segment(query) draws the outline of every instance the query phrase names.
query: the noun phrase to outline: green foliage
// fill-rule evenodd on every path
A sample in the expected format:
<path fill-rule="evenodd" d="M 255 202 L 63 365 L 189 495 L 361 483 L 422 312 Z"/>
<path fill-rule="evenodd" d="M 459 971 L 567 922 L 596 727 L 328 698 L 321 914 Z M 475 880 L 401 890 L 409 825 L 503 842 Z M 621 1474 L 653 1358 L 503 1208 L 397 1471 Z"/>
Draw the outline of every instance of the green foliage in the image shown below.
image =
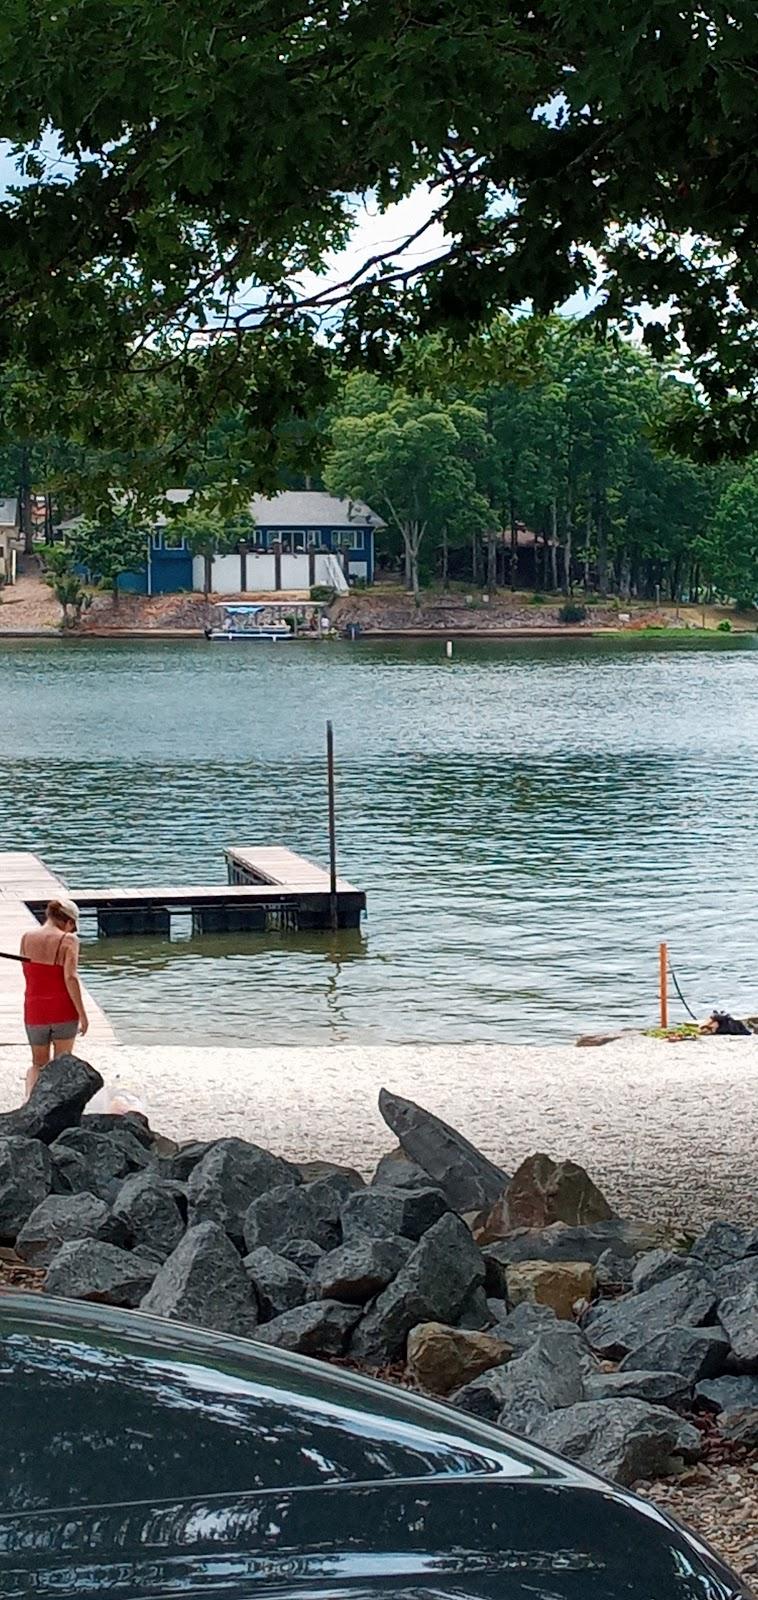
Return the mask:
<path fill-rule="evenodd" d="M 561 606 L 557 614 L 559 621 L 564 624 L 579 624 L 586 620 L 587 616 L 587 610 L 585 606 L 574 602 L 568 602 Z"/>
<path fill-rule="evenodd" d="M 541 314 L 600 283 L 595 322 L 624 327 L 640 321 L 639 306 L 667 309 L 643 325 L 650 351 L 687 351 L 711 404 L 693 417 L 707 447 L 756 448 L 753 63 L 758 55 L 758 17 L 746 0 L 697 7 L 561 0 L 537 8 L 451 0 L 409 14 L 407 0 L 323 0 L 317 8 L 222 0 L 7 0 L 0 30 L 0 121 L 24 179 L 0 201 L 2 361 L 25 376 L 13 403 L 15 439 L 64 432 L 94 447 L 145 449 L 144 469 L 166 482 L 166 458 L 155 446 L 168 419 L 175 464 L 230 406 L 241 407 L 247 467 L 271 475 L 278 467 L 280 434 L 328 402 L 332 356 L 314 332 L 323 325 L 344 365 L 392 368 L 404 336 L 421 330 L 464 341 L 498 309 L 531 304 Z M 319 269 L 348 239 L 356 195 L 384 208 L 427 183 L 442 246 L 430 252 L 412 238 L 337 283 Z M 170 376 L 168 405 L 141 404 L 145 372 Z"/>
<path fill-rule="evenodd" d="M 310 588 L 309 594 L 311 601 L 329 604 L 335 599 L 335 591 L 331 586 L 323 585 L 315 585 Z"/>
<path fill-rule="evenodd" d="M 81 617 L 82 611 L 88 609 L 92 602 L 92 597 L 83 586 L 80 578 L 72 569 L 72 551 L 63 545 L 44 546 L 45 566 L 47 573 L 45 580 L 61 607 L 61 629 L 66 630 L 78 627 Z"/>
<path fill-rule="evenodd" d="M 529 604 L 536 606 L 540 606 L 546 604 L 546 597 L 542 594 L 535 591 L 530 597 Z"/>
<path fill-rule="evenodd" d="M 73 562 L 86 570 L 93 581 L 116 595 L 119 575 L 128 572 L 139 571 L 145 563 L 147 539 L 145 529 L 136 525 L 129 512 L 116 512 L 107 510 L 99 520 L 80 518 L 71 531 L 69 543 Z"/>
<path fill-rule="evenodd" d="M 724 619 L 718 623 L 716 631 L 727 634 L 732 632 L 732 624 L 728 619 Z"/>
<path fill-rule="evenodd" d="M 721 594 L 736 601 L 738 605 L 752 605 L 758 593 L 758 457 L 755 457 L 743 474 L 727 484 L 719 500 L 705 546 L 707 556 L 716 586 Z"/>
<path fill-rule="evenodd" d="M 41 557 L 45 572 L 54 576 L 62 576 L 68 574 L 71 569 L 71 554 L 69 548 L 63 544 L 49 544 L 39 548 L 37 553 Z"/>

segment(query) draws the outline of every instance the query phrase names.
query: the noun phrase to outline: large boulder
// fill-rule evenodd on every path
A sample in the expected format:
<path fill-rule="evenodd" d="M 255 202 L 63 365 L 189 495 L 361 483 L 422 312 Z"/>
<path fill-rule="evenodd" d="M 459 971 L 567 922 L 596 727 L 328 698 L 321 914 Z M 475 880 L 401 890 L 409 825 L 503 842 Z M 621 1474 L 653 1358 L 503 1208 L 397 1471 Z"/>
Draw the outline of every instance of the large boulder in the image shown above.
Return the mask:
<path fill-rule="evenodd" d="M 409 1159 L 402 1147 L 398 1145 L 394 1150 L 388 1153 L 379 1160 L 371 1181 L 373 1186 L 394 1188 L 403 1187 L 428 1187 L 430 1182 L 428 1173 L 420 1166 Z"/>
<path fill-rule="evenodd" d="M 260 1310 L 261 1321 L 266 1322 L 303 1303 L 306 1299 L 309 1287 L 309 1277 L 294 1262 L 262 1245 L 243 1258 L 243 1264 L 253 1283 Z"/>
<path fill-rule="evenodd" d="M 517 1229 L 506 1238 L 485 1247 L 486 1259 L 497 1268 L 522 1260 L 565 1261 L 587 1261 L 593 1264 L 609 1249 L 616 1255 L 633 1257 L 661 1245 L 670 1245 L 672 1241 L 668 1231 L 656 1225 L 624 1219 L 617 1219 L 576 1228 L 559 1222 L 542 1229 Z"/>
<path fill-rule="evenodd" d="M 35 1209 L 24 1224 L 16 1240 L 15 1249 L 18 1256 L 30 1265 L 41 1267 L 49 1265 L 63 1244 L 68 1241 L 92 1239 L 122 1246 L 127 1243 L 126 1230 L 103 1201 L 87 1193 L 70 1195 L 48 1195 Z"/>
<path fill-rule="evenodd" d="M 602 1291 L 626 1291 L 632 1287 L 632 1279 L 635 1263 L 635 1256 L 617 1254 L 614 1249 L 608 1248 L 599 1256 L 595 1265 L 597 1288 Z"/>
<path fill-rule="evenodd" d="M 333 1251 L 321 1256 L 313 1271 L 310 1288 L 310 1297 L 334 1300 L 361 1306 L 377 1295 L 390 1284 L 408 1260 L 413 1250 L 412 1241 L 398 1237 L 374 1239 L 367 1237 L 359 1237 L 350 1240 Z"/>
<path fill-rule="evenodd" d="M 190 1227 L 175 1249 L 158 1271 L 151 1289 L 142 1301 L 141 1309 L 159 1316 L 239 1335 L 253 1335 L 258 1324 L 258 1308 L 252 1283 L 238 1252 L 223 1228 L 217 1222 L 205 1222 Z"/>
<path fill-rule="evenodd" d="M 676 1274 L 642 1293 L 628 1295 L 614 1302 L 607 1302 L 591 1310 L 584 1320 L 583 1326 L 590 1346 L 605 1358 L 619 1359 L 638 1348 L 660 1331 L 679 1325 L 698 1326 L 706 1322 L 716 1307 L 716 1295 L 699 1271 L 691 1270 Z"/>
<path fill-rule="evenodd" d="M 531 1437 L 543 1446 L 627 1487 L 640 1479 L 663 1477 L 680 1470 L 682 1464 L 696 1461 L 702 1451 L 699 1431 L 669 1409 L 631 1398 L 581 1402 L 545 1418 L 530 1429 Z"/>
<path fill-rule="evenodd" d="M 18 1135 L 11 1135 L 0 1138 L 0 1244 L 11 1245 L 33 1212 L 51 1192 L 53 1183 L 52 1163 L 47 1146 L 39 1141 Z"/>
<path fill-rule="evenodd" d="M 695 1240 L 691 1253 L 692 1257 L 698 1259 L 714 1271 L 751 1255 L 758 1255 L 758 1227 L 749 1227 L 725 1221 L 715 1221 L 709 1225 L 704 1234 Z"/>
<path fill-rule="evenodd" d="M 505 1302 L 490 1300 L 488 1304 L 494 1316 L 494 1323 L 490 1329 L 493 1336 L 502 1338 L 521 1354 L 533 1344 L 542 1333 L 555 1330 L 558 1325 L 556 1314 L 552 1307 L 525 1300 L 510 1310 Z"/>
<path fill-rule="evenodd" d="M 76 1127 L 65 1130 L 49 1149 L 57 1170 L 65 1174 L 66 1182 L 71 1192 L 90 1192 L 110 1205 L 124 1178 L 135 1169 L 134 1164 L 121 1142 L 114 1140 L 111 1136 Z"/>
<path fill-rule="evenodd" d="M 712 1274 L 712 1280 L 719 1300 L 731 1298 L 750 1286 L 758 1286 L 758 1255 L 750 1254 L 743 1258 L 726 1263 Z"/>
<path fill-rule="evenodd" d="M 126 1128 L 136 1137 L 146 1150 L 151 1151 L 160 1137 L 154 1134 L 149 1125 L 147 1118 L 142 1112 L 129 1111 L 122 1113 L 88 1113 L 82 1116 L 80 1125 L 88 1131 L 107 1134 Z"/>
<path fill-rule="evenodd" d="M 321 1246 L 311 1239 L 294 1238 L 285 1241 L 278 1247 L 278 1254 L 295 1264 L 310 1278 L 324 1252 Z"/>
<path fill-rule="evenodd" d="M 687 1406 L 691 1398 L 691 1384 L 678 1373 L 661 1371 L 628 1370 L 612 1372 L 599 1372 L 585 1377 L 585 1394 L 587 1400 L 601 1400 L 627 1398 L 640 1399 L 652 1404 L 679 1410 Z"/>
<path fill-rule="evenodd" d="M 758 1449 L 758 1406 L 753 1406 L 739 1411 L 731 1411 L 719 1417 L 719 1428 L 723 1435 L 732 1442 L 753 1450 Z"/>
<path fill-rule="evenodd" d="M 280 1186 L 262 1194 L 249 1205 L 243 1217 L 243 1235 L 247 1253 L 265 1245 L 279 1254 L 287 1241 L 298 1239 L 311 1239 L 324 1250 L 335 1248 L 340 1240 L 339 1226 L 324 1214 L 323 1196 L 312 1194 L 317 1185 Z"/>
<path fill-rule="evenodd" d="M 419 1386 L 431 1393 L 444 1396 L 490 1369 L 502 1366 L 511 1356 L 503 1342 L 492 1338 L 484 1332 L 466 1331 L 437 1322 L 425 1322 L 410 1330 L 407 1345 L 407 1359 L 410 1375 Z"/>
<path fill-rule="evenodd" d="M 703 1379 L 722 1372 L 729 1353 L 729 1342 L 721 1327 L 689 1327 L 683 1325 L 662 1329 L 631 1350 L 622 1362 L 620 1370 L 624 1372 L 659 1370 L 678 1373 L 691 1387 Z"/>
<path fill-rule="evenodd" d="M 660 1283 L 685 1270 L 699 1270 L 699 1264 L 695 1262 L 686 1254 L 658 1248 L 639 1257 L 632 1272 L 631 1286 L 635 1293 L 642 1293 Z"/>
<path fill-rule="evenodd" d="M 393 1282 L 381 1293 L 356 1330 L 350 1347 L 353 1357 L 369 1366 L 378 1367 L 404 1356 L 407 1336 L 411 1328 L 421 1322 L 436 1321 L 454 1324 L 473 1289 L 484 1282 L 484 1266 L 481 1254 L 462 1219 L 449 1212 L 426 1232 Z"/>
<path fill-rule="evenodd" d="M 176 1150 L 168 1157 L 164 1157 L 162 1163 L 162 1169 L 165 1176 L 181 1182 L 187 1182 L 193 1170 L 219 1140 L 202 1141 L 198 1140 L 189 1140 L 181 1143 Z"/>
<path fill-rule="evenodd" d="M 155 1265 L 137 1255 L 102 1241 L 85 1239 L 65 1242 L 49 1264 L 44 1283 L 45 1293 L 66 1298 L 87 1300 L 127 1308 L 137 1308 L 150 1288 L 156 1271 Z"/>
<path fill-rule="evenodd" d="M 66 1054 L 58 1057 L 41 1072 L 27 1101 L 21 1108 L 0 1115 L 0 1137 L 14 1135 L 37 1139 L 47 1144 L 53 1142 L 65 1129 L 78 1124 L 86 1104 L 103 1085 L 103 1078 L 89 1064 L 72 1054 Z"/>
<path fill-rule="evenodd" d="M 739 1365 L 756 1370 L 758 1366 L 758 1281 L 745 1284 L 737 1293 L 721 1301 L 719 1307 L 719 1319 L 729 1340 L 733 1357 Z"/>
<path fill-rule="evenodd" d="M 441 1189 L 428 1187 L 391 1188 L 369 1188 L 350 1196 L 342 1207 L 340 1218 L 343 1238 L 347 1241 L 361 1237 L 377 1238 L 402 1236 L 417 1240 L 450 1209 Z"/>
<path fill-rule="evenodd" d="M 132 1174 L 121 1184 L 113 1204 L 113 1213 L 123 1226 L 133 1248 L 159 1262 L 165 1261 L 179 1242 L 185 1232 L 185 1223 L 177 1196 L 177 1185 L 162 1179 L 157 1173 L 147 1171 Z"/>
<path fill-rule="evenodd" d="M 343 1194 L 366 1187 L 365 1180 L 356 1169 L 342 1164 L 317 1159 L 311 1161 L 294 1163 L 302 1183 L 308 1184 L 327 1178 Z"/>
<path fill-rule="evenodd" d="M 483 1285 L 476 1285 L 467 1297 L 458 1315 L 456 1322 L 458 1328 L 471 1331 L 485 1331 L 498 1319 L 491 1313 L 485 1290 Z"/>
<path fill-rule="evenodd" d="M 238 1138 L 226 1138 L 216 1141 L 192 1168 L 188 1178 L 189 1221 L 192 1226 L 209 1221 L 217 1223 L 240 1247 L 243 1239 L 245 1216 L 252 1202 L 271 1191 L 294 1187 L 300 1184 L 300 1175 L 292 1165 L 262 1148 Z M 271 1243 L 268 1239 L 259 1242 Z"/>
<path fill-rule="evenodd" d="M 321 1300 L 285 1312 L 259 1329 L 255 1337 L 261 1342 L 298 1353 L 319 1357 L 339 1356 L 344 1353 L 350 1334 L 361 1314 L 360 1308 L 333 1301 Z"/>
<path fill-rule="evenodd" d="M 522 1162 L 508 1184 L 506 1197 L 509 1227 L 544 1228 L 556 1222 L 562 1222 L 574 1226 L 586 1226 L 614 1218 L 613 1209 L 583 1167 L 571 1161 L 556 1162 L 546 1154 L 536 1153 Z"/>
<path fill-rule="evenodd" d="M 493 1204 L 508 1183 L 508 1174 L 487 1158 L 459 1132 L 431 1113 L 412 1102 L 382 1089 L 379 1096 L 379 1109 L 385 1121 L 397 1137 L 408 1158 L 422 1168 L 444 1193 L 451 1207 L 460 1212 L 477 1211 Z"/>
<path fill-rule="evenodd" d="M 721 1414 L 729 1414 L 758 1408 L 758 1375 L 736 1375 L 728 1374 L 718 1378 L 705 1380 L 696 1384 L 695 1397 L 708 1409 Z"/>
<path fill-rule="evenodd" d="M 559 1318 L 571 1319 L 577 1302 L 591 1299 L 595 1289 L 595 1272 L 591 1264 L 583 1262 L 563 1263 L 549 1263 L 537 1261 L 516 1263 L 506 1269 L 507 1302 L 514 1307 L 524 1302 L 532 1302 L 550 1307 Z"/>
<path fill-rule="evenodd" d="M 576 1344 L 548 1331 L 539 1337 L 532 1347 L 508 1365 L 502 1374 L 503 1380 L 500 1390 L 501 1404 L 497 1419 L 500 1425 L 517 1434 L 530 1434 L 539 1420 L 558 1408 L 572 1405 L 584 1398 L 584 1375 Z"/>

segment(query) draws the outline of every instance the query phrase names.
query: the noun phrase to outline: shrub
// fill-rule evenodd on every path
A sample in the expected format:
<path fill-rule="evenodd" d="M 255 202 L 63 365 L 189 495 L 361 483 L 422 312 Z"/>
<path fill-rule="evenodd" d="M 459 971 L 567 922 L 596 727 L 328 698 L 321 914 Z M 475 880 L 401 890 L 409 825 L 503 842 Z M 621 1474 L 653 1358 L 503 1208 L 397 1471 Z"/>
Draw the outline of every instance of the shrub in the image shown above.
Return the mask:
<path fill-rule="evenodd" d="M 727 618 L 718 623 L 716 632 L 725 633 L 731 633 L 732 629 L 731 623 Z"/>
<path fill-rule="evenodd" d="M 558 620 L 564 624 L 577 624 L 586 620 L 587 614 L 587 609 L 584 605 L 574 602 L 568 602 L 561 606 L 558 612 Z"/>
<path fill-rule="evenodd" d="M 529 604 L 537 606 L 542 605 L 546 603 L 544 594 L 535 591 L 530 598 Z"/>
<path fill-rule="evenodd" d="M 331 603 L 335 597 L 335 591 L 331 586 L 325 585 L 315 585 L 310 588 L 310 599 L 315 602 Z"/>

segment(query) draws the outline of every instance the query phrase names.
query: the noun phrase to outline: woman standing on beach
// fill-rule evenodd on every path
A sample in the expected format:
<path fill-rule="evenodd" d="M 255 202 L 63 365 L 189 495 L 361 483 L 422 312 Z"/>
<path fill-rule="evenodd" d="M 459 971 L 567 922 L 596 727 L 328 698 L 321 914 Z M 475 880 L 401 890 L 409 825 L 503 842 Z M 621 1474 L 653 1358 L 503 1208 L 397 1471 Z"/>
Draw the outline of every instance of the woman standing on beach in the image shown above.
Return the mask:
<path fill-rule="evenodd" d="M 25 993 L 24 1020 L 32 1054 L 32 1065 L 26 1076 L 27 1097 L 31 1092 L 41 1071 L 48 1063 L 52 1054 L 57 1057 L 71 1050 L 78 1031 L 83 1035 L 87 1032 L 88 1022 L 77 972 L 79 949 L 77 934 L 79 915 L 77 906 L 69 899 L 58 899 L 48 903 L 45 922 L 41 927 L 23 935 L 19 951 L 24 960 Z"/>

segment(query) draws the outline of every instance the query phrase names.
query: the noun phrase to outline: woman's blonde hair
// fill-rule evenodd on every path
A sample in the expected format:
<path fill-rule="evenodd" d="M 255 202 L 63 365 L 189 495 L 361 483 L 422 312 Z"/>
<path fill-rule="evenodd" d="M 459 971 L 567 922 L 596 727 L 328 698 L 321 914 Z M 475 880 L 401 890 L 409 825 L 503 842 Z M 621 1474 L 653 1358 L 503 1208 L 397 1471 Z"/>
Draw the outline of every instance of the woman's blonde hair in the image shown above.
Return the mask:
<path fill-rule="evenodd" d="M 64 931 L 67 923 L 73 923 L 75 928 L 78 928 L 79 913 L 78 908 L 73 901 L 65 899 L 56 899 L 49 902 L 46 909 L 46 917 L 57 927 Z"/>

